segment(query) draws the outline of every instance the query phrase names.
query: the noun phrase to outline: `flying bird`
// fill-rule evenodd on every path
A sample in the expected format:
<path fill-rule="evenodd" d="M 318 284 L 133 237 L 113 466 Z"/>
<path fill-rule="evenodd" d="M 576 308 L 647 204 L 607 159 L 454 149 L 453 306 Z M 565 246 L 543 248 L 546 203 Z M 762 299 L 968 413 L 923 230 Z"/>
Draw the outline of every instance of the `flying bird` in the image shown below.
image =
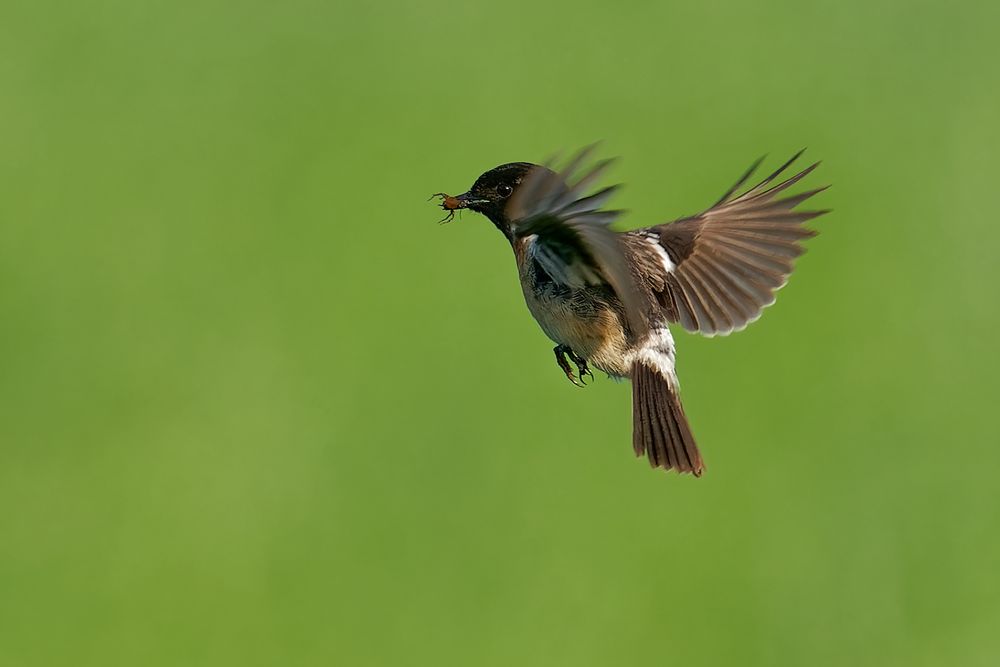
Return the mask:
<path fill-rule="evenodd" d="M 714 337 L 742 330 L 775 301 L 775 292 L 787 283 L 795 259 L 805 251 L 801 242 L 817 233 L 802 224 L 829 211 L 795 209 L 826 187 L 789 196 L 786 191 L 817 168 L 818 162 L 792 175 L 785 174 L 801 151 L 764 179 L 741 192 L 764 158 L 757 160 L 717 202 L 701 214 L 622 233 L 611 228 L 624 211 L 603 208 L 620 185 L 594 189 L 613 159 L 587 166 L 593 146 L 578 153 L 558 173 L 549 167 L 526 162 L 505 163 L 482 174 L 465 194 L 454 196 L 438 193 L 449 220 L 456 210 L 468 209 L 486 216 L 512 246 L 526 306 L 553 343 L 556 361 L 569 380 L 582 387 L 592 366 L 616 378 L 629 378 L 633 386 L 633 448 L 636 456 L 646 455 L 651 466 L 701 476 L 705 466 L 681 404 L 675 361 L 675 344 L 668 324 L 676 323 L 688 331 Z"/>

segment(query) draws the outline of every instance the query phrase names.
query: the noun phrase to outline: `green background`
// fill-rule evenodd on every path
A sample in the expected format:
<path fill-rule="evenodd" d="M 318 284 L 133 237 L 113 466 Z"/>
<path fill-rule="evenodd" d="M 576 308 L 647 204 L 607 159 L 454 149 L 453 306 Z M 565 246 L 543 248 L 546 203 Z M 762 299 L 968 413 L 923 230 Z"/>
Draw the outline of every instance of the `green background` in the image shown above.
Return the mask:
<path fill-rule="evenodd" d="M 1000 439 L 997 435 L 997 188 L 1000 104 L 997 3 L 848 1 L 745 3 L 383 3 L 94 0 L 87 2 L 4 1 L 0 18 L 0 665 L 996 665 L 1000 660 Z M 685 404 L 709 467 L 701 480 L 654 471 L 631 455 L 629 388 L 604 379 L 583 390 L 566 383 L 523 304 L 508 246 L 487 221 L 470 213 L 442 228 L 430 192 L 461 192 L 485 169 L 509 160 L 535 160 L 599 139 L 603 154 L 625 157 L 611 176 L 629 185 L 619 199 L 633 227 L 667 220 L 708 206 L 762 152 L 771 167 L 802 146 L 823 164 L 807 183 L 835 185 L 815 202 L 832 209 L 777 304 L 747 331 L 721 340 L 677 334 Z"/>

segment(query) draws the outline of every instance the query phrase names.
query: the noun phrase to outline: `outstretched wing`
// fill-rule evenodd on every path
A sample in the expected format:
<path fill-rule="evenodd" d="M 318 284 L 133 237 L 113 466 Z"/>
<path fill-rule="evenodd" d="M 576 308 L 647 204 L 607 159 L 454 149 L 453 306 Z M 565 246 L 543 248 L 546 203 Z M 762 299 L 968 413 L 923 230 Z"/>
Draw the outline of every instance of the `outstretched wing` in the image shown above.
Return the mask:
<path fill-rule="evenodd" d="M 689 331 L 710 335 L 724 335 L 744 328 L 759 317 L 763 309 L 775 302 L 775 292 L 787 283 L 795 258 L 805 252 L 801 242 L 817 233 L 802 224 L 829 211 L 795 211 L 797 206 L 826 188 L 821 188 L 782 198 L 778 196 L 813 171 L 819 163 L 815 163 L 785 180 L 778 179 L 801 154 L 801 150 L 767 178 L 741 195 L 734 196 L 761 163 L 759 159 L 715 205 L 700 215 L 628 233 L 628 243 L 644 281 L 652 288 L 668 320 L 678 322 Z"/>
<path fill-rule="evenodd" d="M 557 173 L 547 168 L 535 168 L 513 194 L 506 210 L 515 238 L 535 237 L 531 246 L 532 257 L 554 282 L 577 289 L 593 285 L 610 285 L 624 305 L 633 333 L 641 336 L 648 328 L 648 316 L 653 305 L 644 291 L 638 289 L 622 243 L 623 236 L 609 227 L 624 211 L 600 209 L 620 186 L 614 185 L 586 194 L 613 160 L 600 161 L 576 179 L 576 173 L 585 162 L 593 147 L 588 147 L 577 154 L 561 172 Z"/>

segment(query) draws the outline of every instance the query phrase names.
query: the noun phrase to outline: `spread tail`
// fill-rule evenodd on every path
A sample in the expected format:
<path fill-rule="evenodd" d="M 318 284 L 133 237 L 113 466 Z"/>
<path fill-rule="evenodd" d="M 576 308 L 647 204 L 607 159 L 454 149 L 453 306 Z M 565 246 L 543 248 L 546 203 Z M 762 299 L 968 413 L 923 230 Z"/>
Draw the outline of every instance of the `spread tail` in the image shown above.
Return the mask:
<path fill-rule="evenodd" d="M 700 476 L 705 468 L 681 404 L 675 376 L 668 378 L 641 360 L 637 360 L 633 365 L 631 376 L 633 388 L 633 446 L 637 457 L 646 454 L 652 467 L 660 467 Z"/>

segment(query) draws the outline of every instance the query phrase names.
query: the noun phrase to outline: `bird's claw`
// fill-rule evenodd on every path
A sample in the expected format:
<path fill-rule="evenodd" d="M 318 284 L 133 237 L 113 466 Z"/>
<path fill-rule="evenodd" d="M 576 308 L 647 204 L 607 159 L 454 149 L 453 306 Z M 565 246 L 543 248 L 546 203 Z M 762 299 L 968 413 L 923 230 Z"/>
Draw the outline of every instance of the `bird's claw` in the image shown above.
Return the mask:
<path fill-rule="evenodd" d="M 585 378 L 586 374 L 595 379 L 587 364 L 586 360 L 578 356 L 569 348 L 565 346 L 557 346 L 554 351 L 558 365 L 563 371 L 568 379 L 577 387 L 586 387 Z M 577 367 L 579 378 L 574 375 L 568 360 L 567 355 Z"/>
<path fill-rule="evenodd" d="M 580 381 L 585 384 L 584 377 L 588 375 L 594 380 L 595 378 L 593 374 L 590 370 L 587 361 L 582 357 L 581 357 L 571 350 L 567 350 L 567 354 L 572 362 L 577 366 Z"/>

